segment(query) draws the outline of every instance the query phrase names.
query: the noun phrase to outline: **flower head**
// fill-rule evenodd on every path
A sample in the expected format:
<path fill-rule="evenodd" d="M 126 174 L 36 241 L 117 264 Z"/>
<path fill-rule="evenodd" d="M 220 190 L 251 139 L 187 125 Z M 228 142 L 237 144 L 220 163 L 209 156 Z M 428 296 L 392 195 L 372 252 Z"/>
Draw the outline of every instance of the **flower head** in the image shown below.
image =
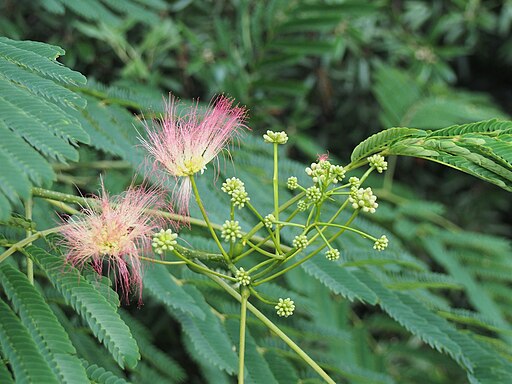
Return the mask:
<path fill-rule="evenodd" d="M 142 144 L 152 157 L 154 168 L 163 170 L 178 180 L 174 198 L 178 205 L 180 213 L 187 214 L 191 191 L 191 183 L 189 177 L 197 173 L 203 173 L 207 166 L 229 143 L 243 128 L 247 128 L 244 124 L 247 112 L 244 108 L 233 105 L 233 100 L 221 95 L 214 99 L 206 110 L 199 109 L 198 103 L 178 113 L 179 102 L 171 95 L 166 105 L 166 110 L 157 123 L 144 122 L 148 139 L 141 139 Z"/>
<path fill-rule="evenodd" d="M 82 213 L 74 216 L 65 224 L 61 227 L 60 232 L 64 238 L 64 243 L 68 250 L 65 261 L 80 268 L 89 262 L 98 274 L 102 274 L 104 266 L 108 267 L 108 272 L 113 271 L 116 279 L 116 285 L 120 286 L 123 296 L 127 300 L 132 288 L 136 288 L 141 295 L 142 279 L 142 267 L 139 257 L 144 250 L 150 249 L 153 231 L 159 224 L 144 211 L 158 204 L 159 200 L 158 194 L 154 191 L 131 187 L 122 195 L 110 197 L 102 185 L 101 195 L 95 198 L 98 204 L 86 206 Z"/>

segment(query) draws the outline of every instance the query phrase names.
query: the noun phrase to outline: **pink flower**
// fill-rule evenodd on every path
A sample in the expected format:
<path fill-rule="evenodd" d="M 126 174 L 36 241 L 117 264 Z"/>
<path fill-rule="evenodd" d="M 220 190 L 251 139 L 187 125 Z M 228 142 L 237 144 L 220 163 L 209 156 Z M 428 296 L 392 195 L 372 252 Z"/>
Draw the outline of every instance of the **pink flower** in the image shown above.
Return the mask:
<path fill-rule="evenodd" d="M 176 178 L 178 182 L 172 198 L 177 203 L 179 213 L 188 215 L 191 190 L 191 183 L 189 177 L 197 173 L 203 173 L 208 163 L 212 161 L 226 147 L 233 137 L 237 136 L 243 128 L 247 128 L 244 124 L 246 116 L 246 111 L 244 107 L 233 106 L 233 100 L 221 95 L 214 99 L 206 110 L 201 110 L 197 104 L 178 112 L 180 102 L 170 95 L 166 108 L 165 114 L 155 123 L 144 122 L 148 138 L 140 140 L 153 159 L 153 168 L 162 169 Z"/>
<path fill-rule="evenodd" d="M 108 273 L 114 270 L 116 285 L 120 286 L 123 297 L 127 301 L 132 288 L 138 289 L 140 296 L 142 285 L 142 267 L 139 257 L 143 251 L 151 248 L 151 235 L 158 226 L 156 221 L 144 211 L 158 204 L 160 200 L 158 194 L 153 190 L 131 187 L 121 195 L 110 197 L 102 184 L 101 196 L 95 198 L 98 204 L 88 205 L 81 213 L 74 216 L 65 224 L 61 228 L 60 232 L 64 238 L 64 243 L 68 249 L 65 261 L 79 268 L 90 262 L 95 271 L 101 275 L 105 265 L 108 269 Z"/>

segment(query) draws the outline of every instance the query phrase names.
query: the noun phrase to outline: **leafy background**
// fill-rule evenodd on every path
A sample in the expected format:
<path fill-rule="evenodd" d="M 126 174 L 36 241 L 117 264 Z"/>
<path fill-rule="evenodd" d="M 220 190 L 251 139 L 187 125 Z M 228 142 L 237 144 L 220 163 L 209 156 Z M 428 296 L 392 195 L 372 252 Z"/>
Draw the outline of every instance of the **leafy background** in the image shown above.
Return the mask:
<path fill-rule="evenodd" d="M 245 181 L 252 201 L 270 212 L 270 150 L 256 136 L 267 129 L 286 130 L 291 138 L 280 174 L 304 177 L 304 165 L 326 150 L 343 165 L 359 142 L 381 129 L 399 126 L 430 130 L 497 117 L 506 119 L 510 110 L 510 91 L 502 80 L 512 57 L 509 36 L 512 17 L 512 2 L 455 1 L 307 1 L 211 1 L 113 0 L 17 2 L 5 0 L 0 8 L 0 76 L 0 215 L 3 246 L 23 237 L 26 228 L 42 229 L 56 225 L 56 208 L 44 200 L 36 198 L 33 223 L 19 218 L 33 186 L 51 187 L 65 193 L 96 193 L 101 172 L 110 191 L 119 193 L 130 181 L 134 171 L 144 173 L 136 138 L 140 115 L 151 116 L 161 111 L 162 95 L 170 91 L 185 99 L 204 99 L 223 91 L 249 107 L 254 138 L 248 136 L 233 153 L 237 176 Z M 265 285 L 269 296 L 294 297 L 297 313 L 286 321 L 275 318 L 272 308 L 261 308 L 342 383 L 503 383 L 511 381 L 511 294 L 510 197 L 504 189 L 420 159 L 400 157 L 386 177 L 371 179 L 381 202 L 377 215 L 357 220 L 359 228 L 388 234 L 392 247 L 379 255 L 358 238 L 344 235 L 337 245 L 343 253 L 338 269 L 317 257 L 275 284 Z M 0 264 L 1 285 L 0 318 L 0 382 L 44 382 L 151 383 L 160 382 L 232 383 L 237 361 L 238 306 L 212 282 L 186 269 L 148 268 L 145 275 L 144 307 L 120 306 L 108 278 L 98 280 L 90 270 L 82 273 L 63 267 L 57 240 L 37 243 L 26 250 L 37 266 L 35 288 L 22 273 L 24 260 L 21 253 Z M 255 319 L 249 318 L 247 357 L 248 383 L 313 383 L 321 381 Z M 211 192 L 211 173 L 199 178 L 212 219 L 219 224 L 227 216 L 218 184 Z M 183 234 L 189 243 L 203 250 L 212 247 L 198 231 Z M 221 169 L 221 179 L 235 174 L 229 163 Z M 252 218 L 241 216 L 242 227 L 249 228 Z M 505 126 L 500 140 L 511 142 Z"/>

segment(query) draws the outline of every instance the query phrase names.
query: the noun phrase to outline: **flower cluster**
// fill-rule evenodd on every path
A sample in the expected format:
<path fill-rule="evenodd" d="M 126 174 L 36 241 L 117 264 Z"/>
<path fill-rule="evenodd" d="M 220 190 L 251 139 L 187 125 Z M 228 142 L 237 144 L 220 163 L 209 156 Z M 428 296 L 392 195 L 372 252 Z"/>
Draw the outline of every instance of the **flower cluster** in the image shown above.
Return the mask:
<path fill-rule="evenodd" d="M 389 243 L 389 241 L 385 235 L 382 235 L 380 238 L 375 241 L 373 248 L 379 251 L 382 251 L 386 249 Z"/>
<path fill-rule="evenodd" d="M 152 241 L 152 245 L 154 252 L 158 254 L 162 254 L 166 251 L 172 251 L 177 243 L 176 238 L 179 236 L 170 229 L 165 230 L 161 228 L 160 232 L 156 233 L 153 237 Z"/>
<path fill-rule="evenodd" d="M 325 254 L 325 256 L 328 260 L 335 261 L 333 260 L 338 260 L 340 256 L 340 252 L 339 250 L 335 248 L 330 248 L 332 249 L 327 250 Z"/>
<path fill-rule="evenodd" d="M 274 143 L 282 145 L 286 144 L 288 140 L 288 135 L 283 131 L 279 132 L 275 132 L 268 130 L 263 136 L 265 142 L 270 143 Z"/>
<path fill-rule="evenodd" d="M 370 166 L 374 168 L 379 172 L 377 173 L 381 173 L 385 170 L 387 170 L 388 163 L 387 162 L 383 156 L 378 154 L 376 154 L 367 158 L 367 162 L 368 161 Z"/>
<path fill-rule="evenodd" d="M 231 200 L 235 207 L 236 205 L 239 209 L 244 207 L 245 205 L 250 199 L 245 189 L 245 185 L 240 179 L 233 177 L 227 179 L 222 185 L 221 190 L 231 196 Z"/>
<path fill-rule="evenodd" d="M 328 155 L 320 155 L 318 160 L 316 163 L 312 163 L 305 171 L 307 175 L 311 177 L 314 183 L 317 183 L 321 185 L 328 185 L 331 183 L 336 184 L 340 181 L 345 177 L 345 171 L 343 167 L 339 165 L 335 165 L 331 164 L 328 160 Z"/>
<path fill-rule="evenodd" d="M 306 235 L 299 235 L 295 237 L 292 243 L 295 248 L 299 249 L 303 249 L 307 247 L 308 245 L 308 239 Z"/>
<path fill-rule="evenodd" d="M 247 128 L 244 124 L 246 113 L 245 109 L 234 105 L 232 99 L 220 96 L 213 100 L 209 108 L 203 110 L 196 104 L 187 109 L 179 108 L 179 102 L 174 97 L 170 96 L 165 113 L 157 122 L 144 122 L 148 139 L 141 139 L 142 144 L 153 159 L 153 168 L 162 169 L 168 174 L 176 178 L 179 184 L 173 193 L 174 200 L 179 207 L 178 211 L 183 214 L 188 214 L 191 191 L 191 185 L 190 176 L 204 172 L 207 166 L 242 128 Z M 179 109 L 185 112 L 178 113 Z"/>
<path fill-rule="evenodd" d="M 227 242 L 235 242 L 237 239 L 242 237 L 241 226 L 240 226 L 238 221 L 228 220 L 226 220 L 222 227 L 221 237 Z"/>
<path fill-rule="evenodd" d="M 367 187 L 366 189 L 360 188 L 356 190 L 352 190 L 350 195 L 349 200 L 355 210 L 361 208 L 364 212 L 375 213 L 376 209 L 379 205 L 376 203 L 377 197 L 373 193 L 371 188 Z"/>
<path fill-rule="evenodd" d="M 122 195 L 110 197 L 102 184 L 100 196 L 93 199 L 98 203 L 86 206 L 82 213 L 74 216 L 59 229 L 64 238 L 64 244 L 68 250 L 65 261 L 79 268 L 90 262 L 97 273 L 101 275 L 105 264 L 116 278 L 116 284 L 120 287 L 126 301 L 133 288 L 137 288 L 140 294 L 142 285 L 142 269 L 140 259 L 141 253 L 149 249 L 152 235 L 158 224 L 150 215 L 146 213 L 148 208 L 157 206 L 160 199 L 158 194 L 154 191 L 131 187 Z"/>
<path fill-rule="evenodd" d="M 277 311 L 277 315 L 281 317 L 288 317 L 292 315 L 295 309 L 294 301 L 289 298 L 284 299 L 280 298 L 279 297 L 279 301 L 275 307 Z"/>

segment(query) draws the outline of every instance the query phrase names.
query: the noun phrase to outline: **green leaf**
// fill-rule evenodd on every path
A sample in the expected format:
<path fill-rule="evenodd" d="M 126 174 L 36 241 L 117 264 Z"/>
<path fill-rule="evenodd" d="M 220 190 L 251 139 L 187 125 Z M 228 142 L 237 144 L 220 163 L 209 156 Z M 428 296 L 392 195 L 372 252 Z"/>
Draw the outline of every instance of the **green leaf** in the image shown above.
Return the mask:
<path fill-rule="evenodd" d="M 13 372 L 16 382 L 20 384 L 36 383 L 55 384 L 59 384 L 59 382 L 39 351 L 38 348 L 27 330 L 5 302 L 0 299 L 0 343 L 2 347 L 3 354 L 7 359 Z"/>
<path fill-rule="evenodd" d="M 67 334 L 43 298 L 29 281 L 25 275 L 8 264 L 4 263 L 0 265 L 0 280 L 6 294 L 11 301 L 20 318 L 38 347 L 40 352 L 44 357 L 62 383 L 67 383 L 71 384 L 87 380 L 84 369 L 76 356 L 76 352 Z"/>
<path fill-rule="evenodd" d="M 218 317 L 204 299 L 201 293 L 194 286 L 187 286 L 187 291 L 194 299 L 206 316 L 202 319 L 190 316 L 180 311 L 173 312 L 172 315 L 181 323 L 183 331 L 187 334 L 191 341 L 195 351 L 201 358 L 206 360 L 213 365 L 229 374 L 233 374 L 237 369 L 237 357 L 233 350 L 233 346 L 227 336 L 226 330 Z"/>
<path fill-rule="evenodd" d="M 0 205 L 5 206 L 5 197 L 16 205 L 19 198 L 26 199 L 33 183 L 38 186 L 48 185 L 55 177 L 47 157 L 63 162 L 67 160 L 78 160 L 77 143 L 89 143 L 89 136 L 82 128 L 74 113 L 86 106 L 86 100 L 80 95 L 64 86 L 80 86 L 85 84 L 86 80 L 84 76 L 67 68 L 55 60 L 65 52 L 61 48 L 43 43 L 28 41 L 16 41 L 0 36 L 0 134 L 2 138 L 0 145 L 0 159 L 4 168 L 0 182 Z M 2 215 L 10 211 L 2 209 Z"/>
<path fill-rule="evenodd" d="M 14 380 L 11 374 L 6 366 L 7 361 L 2 358 L 1 360 L 0 358 L 0 383 L 9 384 L 14 384 Z M 0 352 L 0 357 L 2 357 L 2 355 Z"/>
<path fill-rule="evenodd" d="M 395 143 L 406 138 L 426 136 L 425 132 L 421 130 L 408 128 L 391 128 L 375 134 L 371 136 L 356 146 L 351 155 L 351 161 L 354 162 L 359 161 L 367 157 L 388 147 L 390 147 Z"/>
<path fill-rule="evenodd" d="M 146 269 L 144 276 L 144 287 L 155 299 L 166 306 L 170 312 L 177 310 L 194 317 L 201 319 L 205 319 L 205 314 L 193 297 L 188 293 L 172 274 L 170 274 L 166 267 L 162 265 L 155 264 Z"/>
<path fill-rule="evenodd" d="M 134 368 L 140 358 L 138 347 L 127 326 L 122 320 L 114 307 L 84 278 L 80 274 L 78 270 L 64 263 L 63 259 L 52 255 L 40 248 L 31 245 L 26 249 L 30 256 L 46 274 L 54 286 L 62 295 L 66 301 L 87 323 L 98 340 L 104 344 L 120 366 Z"/>
<path fill-rule="evenodd" d="M 375 305 L 378 299 L 374 292 L 369 288 L 353 274 L 349 272 L 349 269 L 341 267 L 337 264 L 324 258 L 314 258 L 304 263 L 302 267 L 306 273 L 314 277 L 336 294 L 340 294 L 352 301 L 356 299 L 365 302 Z"/>
<path fill-rule="evenodd" d="M 82 364 L 86 369 L 87 377 L 93 382 L 97 384 L 129 384 L 129 382 L 122 378 L 117 377 L 116 375 L 109 371 L 95 364 L 89 364 L 86 360 L 82 360 Z"/>

